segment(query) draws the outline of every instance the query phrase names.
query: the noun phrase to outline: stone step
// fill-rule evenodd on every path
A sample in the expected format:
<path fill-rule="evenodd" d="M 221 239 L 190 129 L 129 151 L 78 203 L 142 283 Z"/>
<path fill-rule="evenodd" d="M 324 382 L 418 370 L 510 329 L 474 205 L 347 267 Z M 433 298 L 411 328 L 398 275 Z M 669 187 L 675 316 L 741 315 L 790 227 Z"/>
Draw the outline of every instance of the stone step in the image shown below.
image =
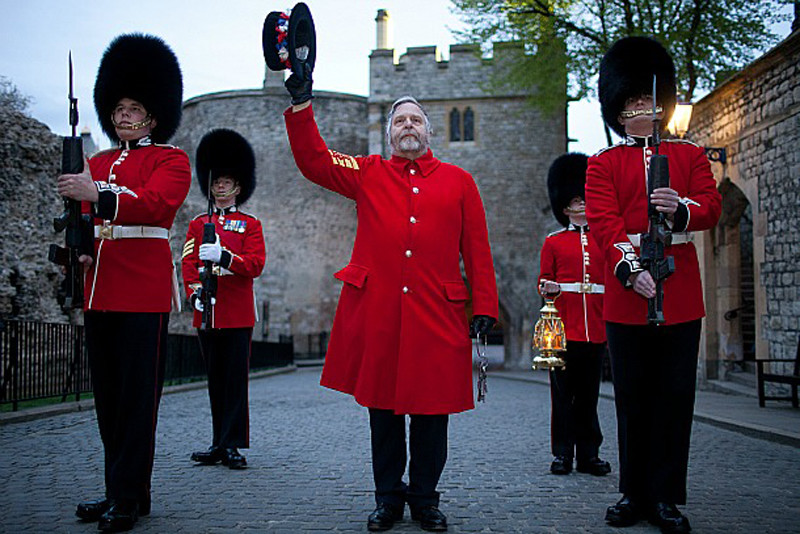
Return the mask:
<path fill-rule="evenodd" d="M 751 386 L 745 385 L 730 381 L 718 380 L 708 380 L 704 388 L 706 390 L 725 394 L 757 398 L 757 391 L 755 385 Z"/>
<path fill-rule="evenodd" d="M 739 371 L 725 373 L 725 381 L 730 382 L 749 387 L 755 389 L 757 386 L 757 382 L 755 372 Z"/>

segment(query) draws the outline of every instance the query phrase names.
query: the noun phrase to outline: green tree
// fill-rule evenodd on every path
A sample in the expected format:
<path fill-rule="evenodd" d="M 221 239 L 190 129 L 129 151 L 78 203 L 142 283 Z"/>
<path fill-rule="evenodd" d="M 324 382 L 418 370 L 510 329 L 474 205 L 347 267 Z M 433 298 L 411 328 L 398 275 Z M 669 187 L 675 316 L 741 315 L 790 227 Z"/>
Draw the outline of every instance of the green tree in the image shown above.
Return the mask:
<path fill-rule="evenodd" d="M 603 55 L 617 39 L 628 36 L 645 35 L 656 38 L 670 50 L 676 64 L 679 100 L 691 101 L 696 91 L 714 88 L 717 74 L 738 71 L 760 53 L 780 39 L 770 28 L 776 23 L 788 20 L 789 14 L 780 8 L 793 0 L 461 0 L 452 0 L 456 11 L 470 28 L 458 34 L 463 41 L 485 43 L 495 41 L 520 40 L 529 51 L 500 83 L 526 88 L 536 92 L 535 104 L 549 111 L 563 105 L 563 83 L 567 84 L 568 99 L 577 100 L 595 92 L 593 82 Z M 561 94 L 557 91 L 560 79 Z"/>
<path fill-rule="evenodd" d="M 19 90 L 6 76 L 0 76 L 0 108 L 7 108 L 19 112 L 26 113 L 29 105 L 31 101 L 30 97 L 23 94 Z"/>

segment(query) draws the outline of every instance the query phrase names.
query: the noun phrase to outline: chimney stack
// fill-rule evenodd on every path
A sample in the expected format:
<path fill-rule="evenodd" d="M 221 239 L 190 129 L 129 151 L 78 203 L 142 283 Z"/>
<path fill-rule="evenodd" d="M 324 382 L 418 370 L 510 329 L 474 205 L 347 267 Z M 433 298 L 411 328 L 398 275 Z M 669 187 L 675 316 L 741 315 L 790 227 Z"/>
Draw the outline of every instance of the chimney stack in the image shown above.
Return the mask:
<path fill-rule="evenodd" d="M 391 36 L 391 29 L 388 10 L 383 9 L 378 9 L 376 19 L 377 27 L 377 38 L 376 49 L 392 49 Z"/>

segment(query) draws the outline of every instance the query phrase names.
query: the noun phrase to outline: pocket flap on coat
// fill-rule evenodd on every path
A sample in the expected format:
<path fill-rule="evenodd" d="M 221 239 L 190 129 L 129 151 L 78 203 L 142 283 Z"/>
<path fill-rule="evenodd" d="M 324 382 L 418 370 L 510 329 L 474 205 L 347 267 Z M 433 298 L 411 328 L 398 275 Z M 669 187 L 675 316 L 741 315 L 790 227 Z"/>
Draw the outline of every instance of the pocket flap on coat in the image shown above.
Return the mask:
<path fill-rule="evenodd" d="M 344 268 L 333 275 L 337 279 L 359 288 L 363 287 L 367 278 L 368 270 L 367 268 L 353 264 L 349 264 Z"/>
<path fill-rule="evenodd" d="M 466 285 L 462 282 L 444 282 L 443 284 L 445 292 L 446 297 L 448 300 L 455 301 L 468 300 L 469 294 Z"/>

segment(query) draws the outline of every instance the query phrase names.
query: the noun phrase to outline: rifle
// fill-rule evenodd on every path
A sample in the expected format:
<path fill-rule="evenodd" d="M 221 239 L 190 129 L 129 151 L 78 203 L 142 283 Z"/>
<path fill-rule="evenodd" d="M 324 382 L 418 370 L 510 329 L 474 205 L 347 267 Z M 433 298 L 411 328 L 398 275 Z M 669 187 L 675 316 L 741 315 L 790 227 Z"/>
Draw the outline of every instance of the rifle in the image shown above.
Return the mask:
<path fill-rule="evenodd" d="M 657 211 L 650 198 L 654 189 L 669 187 L 670 182 L 667 156 L 659 154 L 660 136 L 660 121 L 656 116 L 656 75 L 653 79 L 653 107 L 652 111 L 653 131 L 655 154 L 651 156 L 648 172 L 648 212 L 649 226 L 647 232 L 640 234 L 641 245 L 640 252 L 640 258 L 642 265 L 650 274 L 656 285 L 656 296 L 648 300 L 648 324 L 664 324 L 663 307 L 663 281 L 675 271 L 674 257 L 665 255 L 665 248 L 671 245 L 672 234 L 666 222 L 666 217 L 662 212 Z"/>
<path fill-rule="evenodd" d="M 213 273 L 213 262 L 209 261 L 204 261 L 204 268 L 201 275 L 202 289 L 200 297 L 203 307 L 201 314 L 201 329 L 206 330 L 210 328 L 212 323 L 213 309 L 213 301 L 215 298 L 217 287 L 217 277 Z M 202 244 L 213 244 L 216 240 L 216 235 L 215 226 L 213 222 L 213 203 L 211 171 L 209 169 L 208 188 L 208 219 L 203 228 Z"/>
<path fill-rule="evenodd" d="M 64 212 L 52 220 L 55 232 L 65 231 L 65 247 L 50 244 L 48 257 L 51 262 L 65 267 L 66 275 L 63 294 L 59 294 L 58 301 L 65 310 L 83 307 L 83 281 L 84 277 L 83 266 L 78 259 L 81 254 L 92 254 L 93 240 L 91 219 L 81 214 L 81 202 L 64 197 Z M 79 119 L 77 101 L 73 93 L 73 72 L 71 50 L 69 56 L 69 122 L 71 126 L 71 136 L 62 137 L 62 151 L 61 174 L 80 174 L 84 167 L 84 159 L 82 139 L 75 133 Z"/>

